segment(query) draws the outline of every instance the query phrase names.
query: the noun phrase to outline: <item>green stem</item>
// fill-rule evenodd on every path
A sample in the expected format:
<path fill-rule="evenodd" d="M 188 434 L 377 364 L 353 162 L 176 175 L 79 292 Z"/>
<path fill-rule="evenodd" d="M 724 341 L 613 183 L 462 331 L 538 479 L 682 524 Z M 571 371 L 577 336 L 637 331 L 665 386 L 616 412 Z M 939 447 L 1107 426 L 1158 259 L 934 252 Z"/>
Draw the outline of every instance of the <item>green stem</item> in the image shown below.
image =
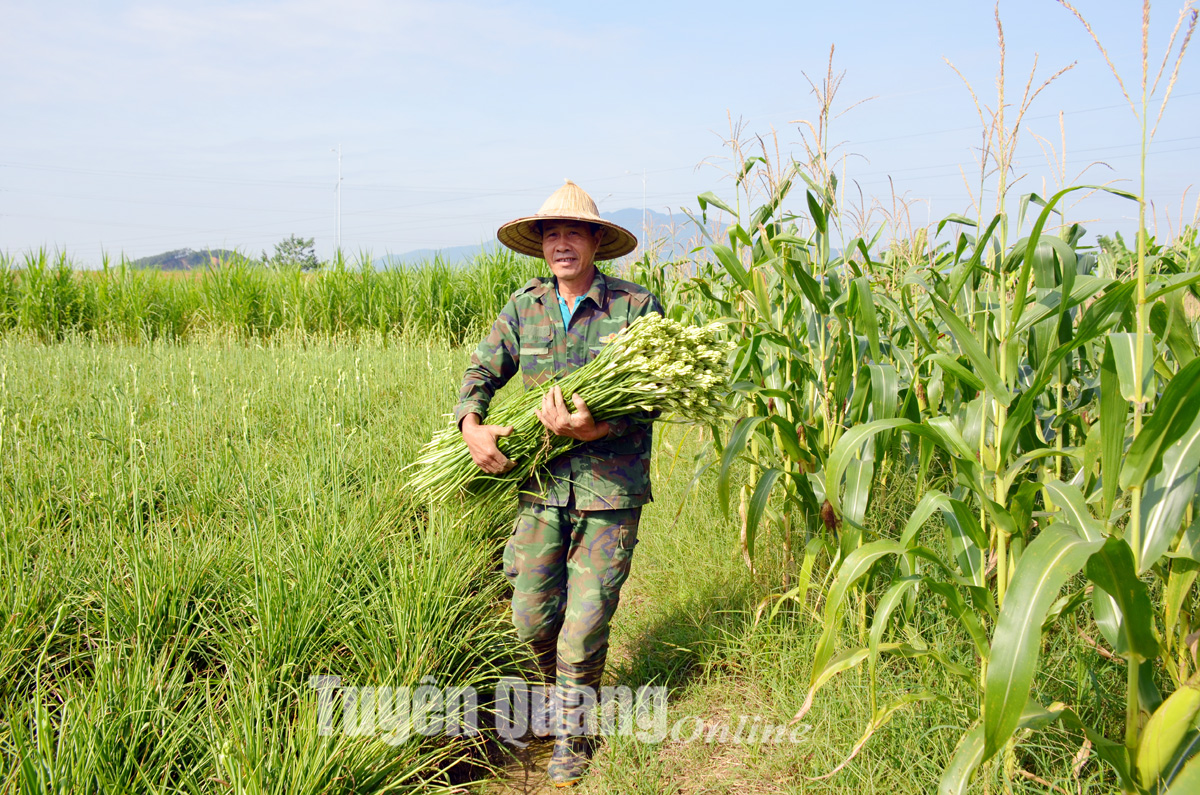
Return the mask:
<path fill-rule="evenodd" d="M 1136 309 L 1133 426 L 1134 437 L 1141 431 L 1144 402 L 1150 397 L 1143 394 L 1144 342 L 1146 331 L 1145 305 L 1146 301 L 1146 270 L 1145 266 L 1146 250 L 1146 170 L 1145 165 L 1148 141 L 1147 122 L 1148 97 L 1146 87 L 1145 67 L 1143 65 L 1140 167 L 1140 185 L 1138 198 L 1139 220 L 1137 235 L 1137 292 Z M 1136 530 L 1141 527 L 1141 487 L 1130 488 L 1130 526 Z M 1139 551 L 1134 549 L 1137 564 L 1142 565 Z M 1131 698 L 1136 699 L 1136 692 Z"/>
<path fill-rule="evenodd" d="M 1127 669 L 1127 697 L 1125 743 L 1131 758 L 1135 758 L 1139 742 L 1139 692 L 1138 688 L 1140 668 L 1141 663 L 1131 656 Z"/>
<path fill-rule="evenodd" d="M 1061 383 L 1056 386 L 1056 416 L 1060 423 L 1055 440 L 1055 449 L 1060 452 L 1063 450 L 1064 442 L 1064 437 L 1067 432 L 1067 425 L 1063 422 L 1064 408 L 1064 387 Z M 1055 475 L 1057 479 L 1062 480 L 1062 455 L 1055 456 Z"/>
<path fill-rule="evenodd" d="M 996 530 L 997 581 L 997 606 L 1003 606 L 1008 580 L 1008 564 L 1007 533 L 997 525 Z"/>

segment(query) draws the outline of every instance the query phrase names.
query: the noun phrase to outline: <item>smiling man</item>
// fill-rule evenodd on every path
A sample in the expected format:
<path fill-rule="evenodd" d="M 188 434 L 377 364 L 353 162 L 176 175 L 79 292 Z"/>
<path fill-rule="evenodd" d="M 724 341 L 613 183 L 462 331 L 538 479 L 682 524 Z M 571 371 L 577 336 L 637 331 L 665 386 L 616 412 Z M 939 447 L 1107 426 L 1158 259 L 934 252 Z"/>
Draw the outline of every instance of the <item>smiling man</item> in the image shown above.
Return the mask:
<path fill-rule="evenodd" d="M 554 459 L 522 486 L 517 522 L 503 553 L 505 575 L 513 587 L 512 616 L 519 637 L 530 645 L 545 683 L 555 685 L 557 737 L 548 772 L 556 786 L 571 786 L 586 770 L 591 746 L 582 733 L 582 711 L 598 690 L 606 661 L 610 623 L 629 572 L 642 506 L 651 500 L 650 478 L 651 430 L 647 416 L 596 422 L 580 395 L 565 396 L 555 385 L 547 391 L 537 415 L 549 432 L 586 443 Z M 640 286 L 598 271 L 594 261 L 614 259 L 632 251 L 638 243 L 630 232 L 599 217 L 594 200 L 569 180 L 534 215 L 512 221 L 498 230 L 500 243 L 523 254 L 544 257 L 553 277 L 534 279 L 514 293 L 473 356 L 464 379 L 456 416 L 474 462 L 484 471 L 498 475 L 512 465 L 496 445 L 512 428 L 485 424 L 490 399 L 519 369 L 527 389 L 540 387 L 591 361 L 606 342 L 643 314 L 663 311 L 656 297 Z"/>

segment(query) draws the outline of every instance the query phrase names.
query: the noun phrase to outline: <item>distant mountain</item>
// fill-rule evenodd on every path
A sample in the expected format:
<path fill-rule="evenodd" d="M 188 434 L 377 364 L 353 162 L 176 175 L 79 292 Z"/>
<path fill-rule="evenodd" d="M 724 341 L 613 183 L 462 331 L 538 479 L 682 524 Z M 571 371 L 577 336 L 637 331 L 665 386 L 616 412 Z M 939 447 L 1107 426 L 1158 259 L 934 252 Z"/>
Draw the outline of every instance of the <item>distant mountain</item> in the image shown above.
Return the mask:
<path fill-rule="evenodd" d="M 140 269 L 154 269 L 172 271 L 188 270 L 207 267 L 242 256 L 233 251 L 223 249 L 196 251 L 188 248 L 184 248 L 134 260 L 129 263 L 132 267 Z"/>
<path fill-rule="evenodd" d="M 644 219 L 642 209 L 627 208 L 607 213 L 602 213 L 602 217 L 620 225 L 634 233 L 640 244 L 638 255 L 647 247 L 661 258 L 682 258 L 699 243 L 700 234 L 689 218 L 681 213 L 662 213 L 648 209 Z M 130 261 L 131 266 L 137 268 L 177 271 L 202 268 L 245 256 L 233 251 L 222 249 L 206 249 L 198 251 L 185 248 Z M 377 269 L 392 268 L 431 260 L 437 257 L 448 264 L 456 264 L 471 260 L 483 252 L 495 250 L 500 244 L 493 240 L 481 244 L 453 246 L 439 249 L 420 249 L 376 258 L 374 264 Z"/>
<path fill-rule="evenodd" d="M 603 213 L 602 217 L 624 227 L 632 232 L 638 237 L 640 246 L 643 250 L 648 248 L 652 251 L 673 250 L 674 255 L 680 255 L 696 245 L 692 238 L 700 238 L 700 233 L 687 215 L 680 213 L 665 214 L 648 209 L 644 215 L 641 209 L 627 208 L 610 213 Z"/>
<path fill-rule="evenodd" d="M 651 249 L 670 256 L 682 256 L 695 245 L 693 238 L 698 238 L 699 234 L 688 217 L 682 214 L 668 214 L 648 210 L 644 221 L 642 209 L 627 208 L 609 213 L 602 213 L 601 217 L 624 227 L 634 233 L 643 247 L 647 244 L 644 226 L 649 225 L 648 241 Z M 438 256 L 446 263 L 455 264 L 471 260 L 482 252 L 493 250 L 500 244 L 493 241 L 484 244 L 456 246 L 439 249 L 418 249 L 399 254 L 387 255 L 375 260 L 376 268 L 389 268 L 431 260 Z"/>
<path fill-rule="evenodd" d="M 400 254 L 390 254 L 374 259 L 376 269 L 384 269 L 416 264 L 439 258 L 444 262 L 451 264 L 457 264 L 469 261 L 486 251 L 493 251 L 499 246 L 497 242 L 487 244 L 466 245 L 435 249 L 421 249 L 413 250 Z"/>

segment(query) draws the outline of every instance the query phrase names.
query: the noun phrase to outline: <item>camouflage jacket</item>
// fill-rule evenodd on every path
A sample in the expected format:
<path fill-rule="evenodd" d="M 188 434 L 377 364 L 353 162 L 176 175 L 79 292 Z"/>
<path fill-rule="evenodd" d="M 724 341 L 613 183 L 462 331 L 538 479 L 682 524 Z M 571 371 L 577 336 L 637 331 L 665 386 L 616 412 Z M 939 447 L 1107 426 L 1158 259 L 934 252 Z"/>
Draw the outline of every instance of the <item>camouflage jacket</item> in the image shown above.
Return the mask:
<path fill-rule="evenodd" d="M 553 279 L 534 278 L 514 293 L 473 355 L 466 371 L 455 415 L 458 424 L 471 412 L 485 420 L 492 395 L 520 370 L 526 390 L 579 367 L 593 359 L 606 341 L 637 318 L 651 312 L 663 313 L 658 299 L 646 289 L 634 283 L 597 272 L 590 289 L 577 306 L 567 332 L 564 328 Z M 651 422 L 635 416 L 609 420 L 610 432 L 606 437 L 580 446 L 569 453 L 558 456 L 522 486 L 522 498 L 542 505 L 567 506 L 573 493 L 576 510 L 598 510 L 641 506 L 652 499 L 650 486 Z"/>

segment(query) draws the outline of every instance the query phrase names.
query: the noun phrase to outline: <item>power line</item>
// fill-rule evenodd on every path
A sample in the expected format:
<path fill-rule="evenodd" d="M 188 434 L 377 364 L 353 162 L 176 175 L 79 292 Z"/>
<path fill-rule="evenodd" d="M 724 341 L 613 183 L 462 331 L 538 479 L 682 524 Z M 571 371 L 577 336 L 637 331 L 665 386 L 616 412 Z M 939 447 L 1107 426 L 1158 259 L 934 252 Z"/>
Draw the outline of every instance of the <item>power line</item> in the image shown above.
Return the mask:
<path fill-rule="evenodd" d="M 0 167 L 51 172 L 236 186 L 275 187 L 294 189 L 327 188 L 327 184 L 278 179 L 248 179 L 112 169 L 84 168 L 47 164 L 0 161 Z M 354 186 L 356 191 L 407 192 L 426 194 L 446 194 L 444 198 L 430 199 L 379 209 L 351 210 L 346 215 L 360 218 L 394 213 L 418 207 L 544 192 L 557 186 L 544 185 L 485 189 L 463 189 L 433 186 L 374 183 Z M 48 220 L 115 227 L 164 230 L 162 234 L 125 239 L 126 244 L 157 240 L 176 235 L 227 235 L 238 232 L 312 223 L 321 219 L 309 217 L 193 231 L 146 224 L 98 221 L 51 216 Z M 25 195 L 137 204 L 152 203 L 159 205 L 240 211 L 285 212 L 262 207 L 252 208 L 182 202 L 155 201 L 19 191 L 8 191 Z M 860 185 L 880 184 L 870 178 L 883 175 L 910 174 L 905 178 L 912 181 L 958 176 L 957 171 L 945 173 L 939 170 L 960 167 L 961 163 L 943 163 L 872 172 L 856 175 Z M 368 224 L 355 228 L 358 233 L 380 230 L 402 231 L 417 226 L 431 229 L 451 227 L 481 219 L 496 220 L 500 216 L 458 213 L 450 222 L 432 224 L 411 219 Z M 979 128 L 972 126 L 850 142 L 856 144 L 879 143 Z M 1161 149 L 1159 145 L 1192 141 L 1200 136 L 1156 140 L 1149 154 L 1155 156 L 1190 151 L 1200 147 Z M 1071 163 L 1078 163 L 1079 154 L 1134 148 L 1139 144 L 1117 144 L 1068 151 Z M 692 199 L 690 192 L 649 193 L 643 184 L 643 204 L 652 199 Z M 580 181 L 591 185 L 629 179 L 628 173 L 620 175 L 592 176 Z M 687 165 L 644 171 L 644 176 L 696 170 L 700 165 Z M 341 221 L 340 194 L 343 180 L 339 153 L 337 240 L 341 247 Z M 1106 105 L 1063 112 L 1072 115 L 1125 107 L 1121 105 Z M 1137 157 L 1137 153 L 1112 155 L 1105 159 L 1116 160 Z M 43 216 L 5 213 L 9 217 L 47 219 Z M 1030 117 L 1026 120 L 1054 118 L 1057 113 Z M 634 191 L 615 193 L 617 197 L 634 198 Z M 1177 99 L 1198 95 L 1200 91 L 1174 95 Z M 1038 155 L 1031 154 L 1021 158 L 1028 159 Z"/>
<path fill-rule="evenodd" d="M 968 126 L 912 133 L 903 135 L 864 140 L 848 140 L 847 144 L 857 145 L 886 142 L 938 135 L 947 133 L 980 130 L 979 123 Z M 1099 106 L 1068 111 L 1062 111 L 1066 116 L 1128 107 L 1124 104 L 1116 104 L 1112 105 Z M 1049 119 L 1058 117 L 1058 113 L 1026 117 L 1023 122 Z M 1200 91 L 1172 95 L 1174 100 L 1199 95 Z"/>
<path fill-rule="evenodd" d="M 52 172 L 85 174 L 95 176 L 114 176 L 177 182 L 198 182 L 208 184 L 221 184 L 297 188 L 324 188 L 325 184 L 277 180 L 249 180 L 233 178 L 222 178 L 193 175 L 174 175 L 151 172 L 144 172 L 109 170 L 31 163 L 17 163 L 0 161 L 0 167 Z"/>

